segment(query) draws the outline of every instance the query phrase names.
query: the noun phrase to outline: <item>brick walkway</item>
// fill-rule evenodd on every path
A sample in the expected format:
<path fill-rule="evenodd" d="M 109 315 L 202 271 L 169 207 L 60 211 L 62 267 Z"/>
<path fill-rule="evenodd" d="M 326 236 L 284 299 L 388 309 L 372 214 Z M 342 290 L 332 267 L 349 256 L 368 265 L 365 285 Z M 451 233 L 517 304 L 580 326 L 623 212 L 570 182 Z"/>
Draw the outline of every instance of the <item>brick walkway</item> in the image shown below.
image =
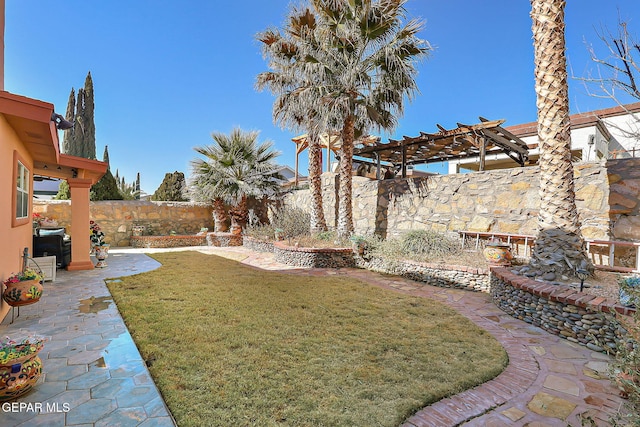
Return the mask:
<path fill-rule="evenodd" d="M 83 272 L 60 271 L 55 283 L 45 283 L 45 292 L 40 302 L 22 308 L 20 316 L 10 325 L 11 314 L 0 327 L 0 336 L 9 335 L 15 337 L 26 330 L 51 338 L 41 353 L 44 367 L 44 380 L 20 402 L 50 402 L 70 405 L 69 412 L 41 413 L 0 411 L 0 426 L 174 426 L 173 422 L 104 284 L 105 278 L 139 273 L 157 268 L 156 262 L 132 249 L 112 248 L 108 269 Z M 196 248 L 201 251 L 242 260 L 246 265 L 300 275 L 347 275 L 377 286 L 408 294 L 442 301 L 493 335 L 507 350 L 510 363 L 506 370 L 494 380 L 425 408 L 406 421 L 405 427 L 432 426 L 555 426 L 608 425 L 607 419 L 624 403 L 607 377 L 609 357 L 549 334 L 538 328 L 513 318 L 499 310 L 486 294 L 433 287 L 404 279 L 356 269 L 303 269 L 274 263 L 272 254 L 255 253 L 241 248 Z"/>

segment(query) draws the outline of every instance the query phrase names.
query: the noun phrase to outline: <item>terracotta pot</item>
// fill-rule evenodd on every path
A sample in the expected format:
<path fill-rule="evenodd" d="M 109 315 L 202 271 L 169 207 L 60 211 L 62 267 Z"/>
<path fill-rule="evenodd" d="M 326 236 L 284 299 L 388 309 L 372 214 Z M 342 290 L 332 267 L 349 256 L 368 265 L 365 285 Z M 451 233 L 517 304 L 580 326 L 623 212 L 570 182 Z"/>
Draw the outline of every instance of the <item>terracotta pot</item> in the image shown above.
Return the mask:
<path fill-rule="evenodd" d="M 483 254 L 485 258 L 488 262 L 491 265 L 510 266 L 513 258 L 510 249 L 510 245 L 489 245 L 484 248 Z"/>
<path fill-rule="evenodd" d="M 6 288 L 2 295 L 3 299 L 11 306 L 19 306 L 32 304 L 39 301 L 42 294 L 43 286 L 41 282 L 37 280 L 26 280 L 18 282 L 6 284 Z"/>
<path fill-rule="evenodd" d="M 40 377 L 42 372 L 42 362 L 37 352 L 35 352 L 26 356 L 11 360 L 9 365 L 0 365 L 0 401 L 12 400 L 25 394 L 32 390 Z"/>

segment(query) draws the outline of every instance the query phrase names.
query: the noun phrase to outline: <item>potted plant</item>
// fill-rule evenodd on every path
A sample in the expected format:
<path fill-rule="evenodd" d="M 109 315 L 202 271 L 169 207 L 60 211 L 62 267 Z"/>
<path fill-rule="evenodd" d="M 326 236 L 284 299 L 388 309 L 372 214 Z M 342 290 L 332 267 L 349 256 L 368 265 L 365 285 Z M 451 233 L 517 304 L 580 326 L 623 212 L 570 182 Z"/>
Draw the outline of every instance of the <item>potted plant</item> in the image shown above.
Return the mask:
<path fill-rule="evenodd" d="M 503 266 L 510 266 L 513 258 L 510 249 L 510 245 L 497 238 L 491 238 L 483 251 L 483 254 L 485 258 L 490 265 Z"/>
<path fill-rule="evenodd" d="M 27 268 L 23 271 L 12 275 L 3 282 L 6 287 L 2 295 L 3 299 L 11 306 L 19 306 L 32 304 L 38 301 L 42 294 L 43 286 L 42 284 L 43 276 L 31 268 Z"/>
<path fill-rule="evenodd" d="M 96 221 L 90 220 L 90 232 L 91 230 L 90 239 L 91 239 L 92 251 L 95 256 L 97 260 L 95 267 L 98 268 L 102 268 L 107 267 L 106 259 L 108 256 L 108 252 L 110 245 L 105 242 L 105 235 Z"/>
<path fill-rule="evenodd" d="M 349 239 L 351 241 L 352 245 L 352 249 L 354 253 L 361 256 L 365 254 L 364 253 L 366 248 L 366 240 L 364 237 L 356 235 L 352 235 Z"/>
<path fill-rule="evenodd" d="M 42 363 L 37 353 L 44 347 L 44 339 L 30 337 L 20 340 L 11 340 L 8 337 L 0 341 L 0 401 L 12 400 L 29 392 L 37 382 L 42 372 Z"/>

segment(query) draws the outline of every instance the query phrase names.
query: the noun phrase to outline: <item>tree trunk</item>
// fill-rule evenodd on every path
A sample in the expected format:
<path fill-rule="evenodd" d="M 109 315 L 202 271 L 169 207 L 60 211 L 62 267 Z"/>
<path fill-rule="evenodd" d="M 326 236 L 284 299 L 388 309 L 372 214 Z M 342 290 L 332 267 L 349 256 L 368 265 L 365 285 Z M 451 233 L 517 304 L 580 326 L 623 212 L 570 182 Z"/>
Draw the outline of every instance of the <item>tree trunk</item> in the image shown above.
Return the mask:
<path fill-rule="evenodd" d="M 231 228 L 230 232 L 236 235 L 240 235 L 242 231 L 246 226 L 248 219 L 247 196 L 243 195 L 237 205 L 229 212 L 231 219 Z"/>
<path fill-rule="evenodd" d="M 214 232 L 228 232 L 228 227 L 227 223 L 228 217 L 223 200 L 218 198 L 213 201 L 213 204 Z"/>
<path fill-rule="evenodd" d="M 326 221 L 323 210 L 322 185 L 321 178 L 322 169 L 321 158 L 322 149 L 317 135 L 312 135 L 310 132 L 309 137 L 309 185 L 312 198 L 311 215 L 311 220 L 310 229 L 312 233 L 317 233 L 327 231 Z"/>
<path fill-rule="evenodd" d="M 348 238 L 353 232 L 354 228 L 352 214 L 352 171 L 354 132 L 355 121 L 353 116 L 349 116 L 345 121 L 342 133 L 342 141 L 339 171 L 339 181 L 340 185 L 339 192 L 339 202 L 337 232 L 338 237 L 343 238 Z"/>
<path fill-rule="evenodd" d="M 564 31 L 564 0 L 531 0 L 534 43 L 535 74 L 538 116 L 538 130 L 540 153 L 540 195 L 541 201 L 538 221 L 539 229 L 530 264 L 540 271 L 573 274 L 577 268 L 593 270 L 585 251 L 575 201 L 573 168 L 570 149 L 571 145 Z"/>

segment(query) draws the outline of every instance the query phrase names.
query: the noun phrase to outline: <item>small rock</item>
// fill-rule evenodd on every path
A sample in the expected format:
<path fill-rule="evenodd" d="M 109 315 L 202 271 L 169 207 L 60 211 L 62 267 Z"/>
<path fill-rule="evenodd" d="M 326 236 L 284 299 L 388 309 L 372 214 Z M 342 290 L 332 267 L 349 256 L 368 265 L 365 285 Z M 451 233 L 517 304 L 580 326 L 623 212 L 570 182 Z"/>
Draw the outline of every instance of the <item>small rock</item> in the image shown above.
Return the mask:
<path fill-rule="evenodd" d="M 542 275 L 542 279 L 546 281 L 552 281 L 556 279 L 556 274 L 552 272 L 549 272 Z"/>
<path fill-rule="evenodd" d="M 591 343 L 587 343 L 586 346 L 588 348 L 594 351 L 598 352 L 602 352 L 605 350 L 601 347 Z"/>
<path fill-rule="evenodd" d="M 565 275 L 562 275 L 561 278 L 563 281 L 568 281 L 569 279 L 569 277 Z"/>
<path fill-rule="evenodd" d="M 514 269 L 510 271 L 512 272 L 511 273 L 518 275 L 522 274 L 519 272 L 521 271 L 516 270 L 518 269 Z"/>

